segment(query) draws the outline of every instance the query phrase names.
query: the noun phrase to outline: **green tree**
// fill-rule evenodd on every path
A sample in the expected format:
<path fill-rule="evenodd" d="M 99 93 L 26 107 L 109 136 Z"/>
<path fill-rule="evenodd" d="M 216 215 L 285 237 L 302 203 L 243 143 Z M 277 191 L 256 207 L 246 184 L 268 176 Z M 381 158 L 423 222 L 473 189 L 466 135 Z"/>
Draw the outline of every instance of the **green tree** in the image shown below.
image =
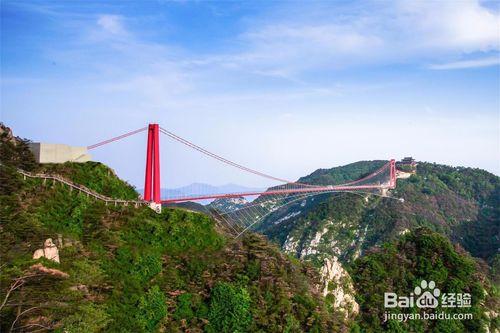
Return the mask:
<path fill-rule="evenodd" d="M 210 306 L 208 316 L 210 324 L 207 328 L 208 332 L 228 333 L 241 332 L 246 332 L 251 322 L 250 301 L 250 296 L 245 288 L 233 286 L 231 283 L 219 282 L 213 287 L 211 294 Z"/>
<path fill-rule="evenodd" d="M 63 320 L 64 331 L 70 333 L 88 333 L 101 332 L 107 326 L 110 321 L 110 317 L 102 307 L 91 303 L 85 303 L 78 307 L 77 311 Z"/>

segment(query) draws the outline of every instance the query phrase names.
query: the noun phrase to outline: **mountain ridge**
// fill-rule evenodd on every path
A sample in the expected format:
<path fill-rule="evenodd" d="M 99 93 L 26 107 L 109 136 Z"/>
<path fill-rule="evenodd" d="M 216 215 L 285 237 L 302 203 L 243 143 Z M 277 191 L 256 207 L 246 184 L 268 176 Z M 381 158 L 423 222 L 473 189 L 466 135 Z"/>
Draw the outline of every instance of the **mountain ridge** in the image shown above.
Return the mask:
<path fill-rule="evenodd" d="M 374 197 L 367 194 L 362 197 L 351 194 L 327 194 L 305 199 L 301 202 L 280 209 L 270 215 L 256 229 L 277 241 L 284 248 L 291 249 L 290 237 L 306 241 L 317 234 L 329 218 L 341 224 L 345 220 L 344 228 L 358 220 L 350 229 L 359 235 L 353 238 L 367 243 L 366 248 L 393 238 L 411 228 L 417 226 L 428 226 L 433 230 L 446 235 L 450 240 L 460 243 L 473 254 L 490 262 L 498 255 L 496 245 L 498 241 L 500 215 L 499 208 L 500 178 L 494 174 L 476 168 L 454 167 L 419 161 L 416 174 L 406 179 L 398 179 L 396 188 L 389 192 L 391 196 L 402 200 Z M 377 169 L 383 161 L 359 161 L 345 166 L 328 169 L 320 169 L 300 179 L 305 182 L 315 183 L 325 179 L 347 181 Z M 338 255 L 352 258 L 356 252 L 345 243 Z M 278 221 L 291 214 L 295 216 L 282 222 L 277 228 L 273 226 L 273 221 Z M 347 235 L 332 231 L 330 238 L 334 236 L 338 239 L 343 240 Z M 304 229 L 300 232 L 295 230 L 308 221 L 309 232 Z M 392 225 L 394 229 L 387 229 L 387 225 Z M 480 237 L 489 237 L 478 242 Z M 304 236 L 304 232 L 312 236 Z M 470 232 L 465 231 L 468 226 Z"/>

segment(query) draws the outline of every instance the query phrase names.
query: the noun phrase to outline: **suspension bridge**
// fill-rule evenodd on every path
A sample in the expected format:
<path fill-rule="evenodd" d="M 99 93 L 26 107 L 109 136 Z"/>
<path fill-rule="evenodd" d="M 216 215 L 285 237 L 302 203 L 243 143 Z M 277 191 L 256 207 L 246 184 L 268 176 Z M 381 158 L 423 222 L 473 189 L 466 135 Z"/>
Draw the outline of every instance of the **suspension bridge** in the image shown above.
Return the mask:
<path fill-rule="evenodd" d="M 314 185 L 297 182 L 273 176 L 242 165 L 211 152 L 161 127 L 157 124 L 150 125 L 100 142 L 86 147 L 90 150 L 118 141 L 139 133 L 147 131 L 147 148 L 145 168 L 145 178 L 143 200 L 159 204 L 167 204 L 191 201 L 196 201 L 213 199 L 234 198 L 253 196 L 285 195 L 298 194 L 311 194 L 325 192 L 364 191 L 378 190 L 382 192 L 396 187 L 396 176 L 395 159 L 391 160 L 384 166 L 363 178 L 342 184 L 336 184 Z M 195 194 L 181 195 L 175 197 L 161 198 L 160 183 L 160 133 L 165 136 L 216 160 L 246 172 L 282 184 L 260 191 L 252 191 L 244 192 Z"/>
<path fill-rule="evenodd" d="M 235 162 L 210 151 L 156 124 L 149 125 L 102 141 L 86 147 L 89 151 L 127 138 L 147 131 L 147 144 L 145 164 L 144 191 L 141 200 L 149 204 L 151 208 L 160 211 L 162 206 L 192 201 L 192 202 L 212 200 L 236 199 L 252 197 L 259 198 L 251 202 L 241 205 L 230 211 L 217 210 L 212 207 L 211 212 L 215 219 L 223 222 L 238 235 L 281 207 L 319 194 L 343 192 L 377 194 L 385 196 L 389 190 L 396 187 L 396 174 L 395 159 L 391 160 L 380 168 L 359 179 L 341 184 L 308 184 L 289 180 L 262 172 Z M 222 192 L 207 191 L 202 189 L 189 193 L 182 193 L 172 194 L 167 197 L 161 198 L 160 135 L 219 162 L 255 176 L 263 178 L 278 184 L 262 190 Z"/>
<path fill-rule="evenodd" d="M 387 196 L 388 190 L 396 188 L 396 174 L 395 159 L 390 160 L 380 168 L 359 179 L 340 184 L 310 184 L 289 180 L 271 175 L 240 164 L 214 153 L 155 124 L 150 125 L 86 146 L 87 150 L 93 150 L 116 142 L 141 133 L 147 132 L 147 139 L 144 182 L 144 194 L 137 200 L 129 201 L 105 197 L 88 189 L 56 176 L 40 174 L 36 175 L 21 172 L 24 177 L 32 177 L 61 182 L 71 189 L 75 189 L 105 203 L 120 203 L 126 205 L 132 204 L 136 207 L 147 205 L 158 212 L 162 212 L 160 207 L 188 202 L 202 202 L 240 199 L 252 197 L 257 199 L 250 201 L 245 201 L 232 209 L 216 209 L 217 205 L 212 205 L 209 211 L 214 218 L 228 230 L 238 236 L 270 214 L 282 207 L 320 194 L 344 192 L 360 194 L 373 194 Z M 160 135 L 219 162 L 237 169 L 243 172 L 271 181 L 276 185 L 261 190 L 239 191 L 208 191 L 202 188 L 186 193 L 174 193 L 161 198 Z"/>

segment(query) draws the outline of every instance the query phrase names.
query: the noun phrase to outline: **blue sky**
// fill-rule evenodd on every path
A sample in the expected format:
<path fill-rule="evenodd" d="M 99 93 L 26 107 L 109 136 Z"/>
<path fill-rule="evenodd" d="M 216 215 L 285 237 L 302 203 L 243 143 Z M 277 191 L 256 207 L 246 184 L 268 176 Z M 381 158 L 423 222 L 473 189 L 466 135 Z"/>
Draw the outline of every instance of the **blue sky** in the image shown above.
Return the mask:
<path fill-rule="evenodd" d="M 360 160 L 399 158 L 410 154 L 419 160 L 483 168 L 500 175 L 500 15 L 499 2 L 457 1 L 269 2 L 137 1 L 99 3 L 91 1 L 51 2 L 5 1 L 1 1 L 1 120 L 14 129 L 15 134 L 38 141 L 86 145 L 154 122 L 208 149 L 253 168 L 284 178 L 295 179 L 316 169 L 336 166 Z M 209 161 L 164 138 L 162 142 L 162 187 L 172 187 L 197 182 L 220 184 L 232 182 L 252 186 L 266 186 L 266 182 Z M 124 178 L 142 187 L 145 136 L 138 136 L 93 152 L 94 158 L 110 165 Z"/>

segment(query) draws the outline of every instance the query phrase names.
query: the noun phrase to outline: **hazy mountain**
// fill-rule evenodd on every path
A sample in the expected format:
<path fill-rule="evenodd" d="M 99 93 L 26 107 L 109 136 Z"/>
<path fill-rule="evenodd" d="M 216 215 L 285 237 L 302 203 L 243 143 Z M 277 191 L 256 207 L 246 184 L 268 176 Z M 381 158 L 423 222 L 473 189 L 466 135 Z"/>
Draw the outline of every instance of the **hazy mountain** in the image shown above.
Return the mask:
<path fill-rule="evenodd" d="M 203 183 L 192 183 L 192 184 L 176 188 L 161 188 L 161 198 L 170 198 L 184 196 L 206 194 L 236 193 L 254 191 L 259 191 L 264 189 L 261 188 L 248 187 L 236 184 L 229 183 L 224 185 L 214 185 Z M 202 200 L 197 203 L 206 204 L 210 203 L 213 200 Z M 138 189 L 138 192 L 142 194 L 144 191 L 144 189 Z"/>
<path fill-rule="evenodd" d="M 161 191 L 162 197 L 168 198 L 169 197 L 174 197 L 182 195 L 194 195 L 202 193 L 205 194 L 232 193 L 245 192 L 257 190 L 261 190 L 258 188 L 252 188 L 230 183 L 228 184 L 218 186 L 204 183 L 192 183 L 192 184 L 185 186 L 177 188 L 162 188 Z"/>
<path fill-rule="evenodd" d="M 223 198 L 212 201 L 208 206 L 208 208 L 213 208 L 222 213 L 234 211 L 242 208 L 246 206 L 249 202 L 249 201 L 242 197 L 238 197 L 236 198 Z"/>

